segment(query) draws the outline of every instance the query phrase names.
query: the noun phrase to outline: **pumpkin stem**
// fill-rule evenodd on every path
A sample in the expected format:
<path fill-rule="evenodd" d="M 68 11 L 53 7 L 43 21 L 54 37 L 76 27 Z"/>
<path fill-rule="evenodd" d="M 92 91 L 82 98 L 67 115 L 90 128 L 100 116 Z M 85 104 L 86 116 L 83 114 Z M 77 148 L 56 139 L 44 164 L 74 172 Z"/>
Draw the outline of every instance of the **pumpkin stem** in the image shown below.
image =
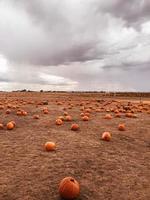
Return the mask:
<path fill-rule="evenodd" d="M 75 182 L 74 181 L 73 177 L 72 179 L 70 179 L 71 182 Z"/>

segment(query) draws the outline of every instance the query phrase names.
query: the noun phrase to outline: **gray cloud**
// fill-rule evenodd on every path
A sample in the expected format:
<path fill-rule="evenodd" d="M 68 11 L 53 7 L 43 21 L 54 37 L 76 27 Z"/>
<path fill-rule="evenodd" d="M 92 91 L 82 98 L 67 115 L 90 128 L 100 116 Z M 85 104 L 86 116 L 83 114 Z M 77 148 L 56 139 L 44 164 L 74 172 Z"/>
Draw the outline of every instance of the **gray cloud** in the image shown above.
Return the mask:
<path fill-rule="evenodd" d="M 133 70 L 134 67 L 134 70 L 139 71 L 147 71 L 149 74 L 150 68 L 150 61 L 148 62 L 140 62 L 142 63 L 136 62 L 137 61 L 130 63 L 132 62 L 127 62 L 123 61 L 122 63 L 114 65 L 106 65 L 102 67 L 103 69 L 107 71 L 107 70 L 120 69 L 127 71 Z"/>
<path fill-rule="evenodd" d="M 129 1 L 131 0 L 115 0 L 113 1 L 97 1 L 97 6 L 99 6 L 95 9 L 99 12 L 100 11 L 107 12 L 114 15 L 116 18 L 120 17 L 124 20 L 126 21 L 127 25 L 134 26 L 138 26 L 141 22 L 149 20 L 150 16 L 150 1 L 148 0 L 144 0 L 138 1 L 140 0 L 135 0 Z"/>
<path fill-rule="evenodd" d="M 101 15 L 95 16 L 95 12 L 89 9 L 90 3 L 80 8 L 81 5 L 79 5 L 79 9 L 74 9 L 73 4 L 71 10 L 68 6 L 67 1 L 62 1 L 61 3 L 57 1 L 34 1 L 30 2 L 24 1 L 17 1 L 13 0 L 11 3 L 7 0 L 1 2 L 1 9 L 5 10 L 7 11 L 1 13 L 1 18 L 0 22 L 1 26 L 0 29 L 1 43 L 0 51 L 2 51 L 8 59 L 20 63 L 24 63 L 24 62 L 36 65 L 57 65 L 69 62 L 79 61 L 82 62 L 88 60 L 92 60 L 100 58 L 102 54 L 106 54 L 107 50 L 102 42 L 103 38 L 101 38 L 101 29 L 105 29 L 105 25 L 103 21 L 103 17 Z M 1 20 L 5 17 L 7 12 L 9 12 L 9 17 L 8 15 L 4 24 Z M 20 17 L 15 21 L 15 20 L 18 15 Z M 98 23 L 100 23 L 98 27 L 96 27 Z M 101 49 L 98 45 L 102 45 Z M 10 4 L 8 9 L 7 4 Z M 90 13 L 88 17 L 88 12 Z"/>
<path fill-rule="evenodd" d="M 127 0 L 112 0 L 108 1 L 96 0 L 87 0 L 85 4 L 81 1 L 65 0 L 60 1 L 56 0 L 49 1 L 33 0 L 32 1 L 18 0 L 0 0 L 0 54 L 7 60 L 6 67 L 0 58 L 0 83 L 11 83 L 13 87 L 33 87 L 52 88 L 63 88 L 69 90 L 150 90 L 150 85 L 148 82 L 148 76 L 150 68 L 150 13 L 149 15 L 150 3 L 148 0 L 143 1 L 135 0 L 131 1 Z M 133 79 L 129 78 L 131 73 L 135 74 Z M 139 80 L 143 80 L 140 85 Z M 6 68 L 8 70 L 1 70 Z"/>

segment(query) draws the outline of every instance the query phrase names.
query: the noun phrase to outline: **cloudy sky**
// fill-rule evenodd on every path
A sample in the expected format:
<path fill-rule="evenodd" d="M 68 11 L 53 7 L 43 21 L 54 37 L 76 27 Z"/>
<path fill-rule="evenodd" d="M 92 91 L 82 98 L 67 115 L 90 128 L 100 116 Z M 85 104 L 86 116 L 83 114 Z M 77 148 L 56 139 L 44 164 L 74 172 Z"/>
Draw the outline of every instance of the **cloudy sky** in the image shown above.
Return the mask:
<path fill-rule="evenodd" d="M 10 90 L 25 89 L 38 90 L 42 89 L 47 90 L 91 90 L 122 91 L 150 91 L 150 0 L 144 0 L 73 0 L 33 0 L 29 1 L 25 0 L 0 0 L 0 90 Z"/>

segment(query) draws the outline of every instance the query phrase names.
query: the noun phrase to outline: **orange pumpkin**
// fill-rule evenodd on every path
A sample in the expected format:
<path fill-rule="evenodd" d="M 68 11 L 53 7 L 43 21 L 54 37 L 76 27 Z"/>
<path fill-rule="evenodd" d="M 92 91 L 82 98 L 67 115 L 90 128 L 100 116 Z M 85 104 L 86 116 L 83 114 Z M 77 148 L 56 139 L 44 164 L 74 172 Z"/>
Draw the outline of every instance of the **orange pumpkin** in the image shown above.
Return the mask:
<path fill-rule="evenodd" d="M 50 112 L 46 109 L 44 110 L 43 111 L 44 114 L 48 114 Z"/>
<path fill-rule="evenodd" d="M 117 113 L 115 114 L 119 113 L 119 111 L 117 108 L 115 111 L 114 109 L 114 113 Z"/>
<path fill-rule="evenodd" d="M 121 114 L 120 113 L 116 113 L 115 116 L 117 118 L 121 118 Z"/>
<path fill-rule="evenodd" d="M 12 106 L 13 105 L 9 104 L 8 103 L 7 108 L 12 108 Z"/>
<path fill-rule="evenodd" d="M 87 116 L 83 116 L 82 119 L 84 121 L 89 121 L 89 117 Z"/>
<path fill-rule="evenodd" d="M 11 112 L 10 108 L 9 110 L 8 108 L 6 111 L 6 114 L 10 114 Z"/>
<path fill-rule="evenodd" d="M 16 106 L 13 105 L 12 108 L 15 109 L 16 109 Z"/>
<path fill-rule="evenodd" d="M 55 150 L 56 146 L 57 145 L 53 142 L 46 142 L 44 146 L 44 147 L 46 151 L 51 151 Z"/>
<path fill-rule="evenodd" d="M 68 112 L 64 112 L 64 115 L 67 116 L 68 116 Z"/>
<path fill-rule="evenodd" d="M 79 183 L 73 178 L 71 177 L 67 177 L 65 178 L 60 182 L 59 187 L 59 192 L 60 196 L 64 199 L 69 200 L 77 198 L 80 192 L 80 187 Z"/>
<path fill-rule="evenodd" d="M 104 118 L 107 119 L 112 119 L 112 115 L 110 114 L 106 114 Z"/>
<path fill-rule="evenodd" d="M 131 118 L 132 118 L 133 114 L 131 113 L 126 113 L 126 115 L 124 116 Z"/>
<path fill-rule="evenodd" d="M 118 125 L 118 130 L 123 131 L 125 131 L 125 124 L 122 123 Z"/>
<path fill-rule="evenodd" d="M 33 119 L 39 119 L 40 118 L 39 115 L 33 115 Z"/>
<path fill-rule="evenodd" d="M 137 115 L 135 114 L 132 115 L 133 118 L 137 118 Z"/>
<path fill-rule="evenodd" d="M 77 124 L 72 124 L 71 126 L 71 130 L 75 131 L 79 130 L 79 125 Z"/>
<path fill-rule="evenodd" d="M 63 105 L 63 103 L 62 102 L 58 102 L 57 105 Z"/>
<path fill-rule="evenodd" d="M 82 111 L 84 111 L 84 106 L 83 106 L 79 109 Z"/>
<path fill-rule="evenodd" d="M 85 112 L 84 115 L 90 117 L 90 113 Z"/>
<path fill-rule="evenodd" d="M 21 111 L 17 111 L 16 115 L 17 114 L 19 116 L 23 115 L 22 114 L 22 112 Z"/>
<path fill-rule="evenodd" d="M 84 115 L 84 113 L 81 113 L 80 116 L 83 117 Z"/>
<path fill-rule="evenodd" d="M 84 104 L 84 102 L 79 103 L 79 106 L 83 106 Z"/>
<path fill-rule="evenodd" d="M 8 122 L 6 126 L 8 130 L 12 130 L 14 128 L 14 124 L 11 122 L 9 122 L 9 124 Z"/>
<path fill-rule="evenodd" d="M 86 108 L 88 109 L 85 109 L 86 114 L 87 113 L 91 113 L 91 109 L 90 108 Z"/>
<path fill-rule="evenodd" d="M 102 140 L 109 141 L 111 140 L 111 136 L 110 132 L 104 132 L 102 135 Z"/>
<path fill-rule="evenodd" d="M 25 116 L 28 114 L 26 111 L 22 111 L 22 115 Z"/>
<path fill-rule="evenodd" d="M 0 110 L 3 110 L 4 108 L 4 106 L 2 105 L 0 105 Z"/>
<path fill-rule="evenodd" d="M 62 125 L 63 123 L 64 122 L 60 119 L 56 119 L 56 122 L 55 120 L 56 125 Z"/>
<path fill-rule="evenodd" d="M 66 121 L 72 121 L 72 117 L 69 115 L 68 114 L 65 118 Z"/>
<path fill-rule="evenodd" d="M 0 123 L 0 129 L 3 129 L 4 127 L 2 123 Z"/>
<path fill-rule="evenodd" d="M 41 110 L 45 111 L 43 110 L 48 110 L 48 108 L 47 107 L 43 107 L 44 108 Z"/>

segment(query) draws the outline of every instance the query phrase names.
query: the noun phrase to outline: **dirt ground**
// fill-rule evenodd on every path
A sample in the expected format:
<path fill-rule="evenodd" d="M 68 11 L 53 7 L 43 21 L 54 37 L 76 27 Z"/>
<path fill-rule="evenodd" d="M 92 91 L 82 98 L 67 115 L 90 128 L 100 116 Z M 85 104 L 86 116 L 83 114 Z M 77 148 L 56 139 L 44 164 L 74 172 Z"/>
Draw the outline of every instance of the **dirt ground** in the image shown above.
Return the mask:
<path fill-rule="evenodd" d="M 13 119 L 16 123 L 16 127 L 10 131 L 5 128 L 0 131 L 0 200 L 60 200 L 58 189 L 59 182 L 66 176 L 72 176 L 80 183 L 81 191 L 78 200 L 150 200 L 150 114 L 145 110 L 142 112 L 136 112 L 138 118 L 127 118 L 123 112 L 121 118 L 114 117 L 110 120 L 104 119 L 106 112 L 103 108 L 112 108 L 116 102 L 108 98 L 102 97 L 97 94 L 85 94 L 37 93 L 0 93 L 0 101 L 4 108 L 0 110 L 0 123 L 5 124 Z M 64 113 L 63 107 L 67 107 L 67 111 L 73 118 L 73 122 L 65 122 L 60 126 L 55 125 L 55 120 Z M 92 111 L 90 115 L 90 120 L 86 122 L 82 121 L 80 115 L 82 106 L 78 104 L 82 102 L 86 103 L 86 108 L 91 107 Z M 28 116 L 17 116 L 16 112 L 19 108 L 12 108 L 10 114 L 5 114 L 8 104 L 16 105 L 20 108 L 28 112 Z M 46 152 L 43 147 L 46 141 L 51 141 L 55 142 L 57 146 L 56 151 L 50 152 Z M 127 99 L 119 98 L 118 102 L 126 105 L 129 100 L 134 105 L 140 105 L 139 99 L 133 98 Z M 108 142 L 101 140 L 101 136 L 104 131 L 110 131 L 112 135 L 112 139 Z M 77 131 L 71 131 L 70 127 L 72 123 L 78 123 L 81 128 Z M 126 131 L 118 131 L 118 125 L 121 122 L 126 124 Z M 150 98 L 142 99 L 146 102 L 146 106 L 150 111 Z M 44 114 L 41 109 L 46 106 L 49 110 L 49 114 Z M 33 119 L 33 114 L 37 114 L 41 117 L 38 119 Z M 101 108 L 101 112 L 96 112 L 93 108 Z M 38 105 L 46 101 L 48 101 L 48 105 Z M 58 106 L 56 101 L 64 103 Z M 113 112 L 110 113 L 114 116 Z"/>

